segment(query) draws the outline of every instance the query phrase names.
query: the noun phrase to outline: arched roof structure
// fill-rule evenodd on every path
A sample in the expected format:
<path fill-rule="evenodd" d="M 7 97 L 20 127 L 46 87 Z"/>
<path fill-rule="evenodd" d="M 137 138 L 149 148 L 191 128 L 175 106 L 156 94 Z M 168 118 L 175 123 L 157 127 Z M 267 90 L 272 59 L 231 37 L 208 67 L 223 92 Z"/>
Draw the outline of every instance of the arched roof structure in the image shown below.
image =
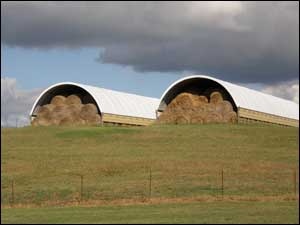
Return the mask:
<path fill-rule="evenodd" d="M 75 89 L 78 91 L 82 91 L 89 94 L 97 105 L 100 114 L 106 113 L 111 114 L 124 116 L 135 117 L 150 119 L 156 119 L 156 110 L 159 104 L 159 99 L 132 94 L 112 90 L 91 86 L 77 83 L 69 82 L 64 82 L 55 84 L 44 90 L 36 100 L 30 112 L 30 115 L 33 116 L 38 106 L 48 104 L 53 96 L 69 89 L 70 89 L 69 94 L 73 94 L 71 89 Z"/>
<path fill-rule="evenodd" d="M 256 111 L 282 117 L 299 120 L 299 106 L 297 103 L 280 98 L 267 94 L 231 83 L 208 76 L 202 75 L 192 75 L 178 80 L 171 84 L 163 94 L 160 100 L 160 104 L 158 110 L 163 111 L 165 106 L 175 97 L 176 93 L 186 85 L 190 84 L 197 81 L 198 83 L 205 82 L 209 81 L 214 83 L 219 86 L 223 87 L 224 89 L 229 95 L 232 98 L 233 102 L 237 108 L 242 108 Z"/>

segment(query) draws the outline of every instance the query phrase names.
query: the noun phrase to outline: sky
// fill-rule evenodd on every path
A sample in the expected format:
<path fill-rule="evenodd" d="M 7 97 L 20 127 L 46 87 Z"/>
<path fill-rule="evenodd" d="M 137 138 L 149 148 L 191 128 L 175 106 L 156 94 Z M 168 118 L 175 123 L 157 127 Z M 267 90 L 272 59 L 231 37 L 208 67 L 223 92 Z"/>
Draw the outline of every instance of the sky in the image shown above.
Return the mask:
<path fill-rule="evenodd" d="M 204 74 L 235 83 L 299 103 L 299 2 L 216 2 L 65 2 L 9 2 L 1 1 L 1 126 L 28 125 L 28 113 L 35 99 L 42 90 L 57 82 L 71 81 L 132 93 L 159 98 L 167 87 L 179 78 L 193 74 Z"/>

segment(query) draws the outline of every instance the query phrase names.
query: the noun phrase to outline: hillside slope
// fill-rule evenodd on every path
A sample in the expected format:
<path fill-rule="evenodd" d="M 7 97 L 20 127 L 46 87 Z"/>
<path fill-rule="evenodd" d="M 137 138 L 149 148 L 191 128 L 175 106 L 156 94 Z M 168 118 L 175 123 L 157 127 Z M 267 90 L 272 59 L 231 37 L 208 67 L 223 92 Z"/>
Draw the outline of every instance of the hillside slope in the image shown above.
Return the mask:
<path fill-rule="evenodd" d="M 249 197 L 284 196 L 294 193 L 293 174 L 299 167 L 299 128 L 259 125 L 172 125 L 168 126 L 132 127 L 79 127 L 75 128 L 61 127 L 30 127 L 15 129 L 1 129 L 1 205 L 8 205 L 12 199 L 11 186 L 14 181 L 14 204 L 41 204 L 46 202 L 58 204 L 82 200 L 110 200 L 131 199 L 144 200 L 150 197 L 154 198 L 192 198 L 204 196 L 221 196 L 221 174 L 223 168 L 224 182 L 224 196 Z M 80 175 L 83 176 L 83 194 L 80 198 L 81 190 Z"/>

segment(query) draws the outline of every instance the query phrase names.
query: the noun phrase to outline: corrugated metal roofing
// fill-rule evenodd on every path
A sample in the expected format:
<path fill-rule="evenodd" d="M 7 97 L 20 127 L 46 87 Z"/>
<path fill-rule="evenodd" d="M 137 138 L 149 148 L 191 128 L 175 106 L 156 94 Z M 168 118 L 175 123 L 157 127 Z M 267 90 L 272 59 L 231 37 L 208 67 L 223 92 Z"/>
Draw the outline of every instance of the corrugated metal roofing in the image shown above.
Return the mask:
<path fill-rule="evenodd" d="M 201 75 L 194 75 L 185 77 L 176 81 L 168 87 L 168 88 L 164 93 L 161 98 L 161 103 L 164 98 L 170 90 L 178 84 L 187 80 L 196 78 L 203 79 L 208 79 L 216 82 L 223 86 L 229 93 L 233 99 L 237 107 L 253 110 L 265 113 L 271 114 L 288 118 L 295 119 L 299 120 L 299 106 L 297 103 L 280 98 L 257 91 L 244 87 L 221 80 L 209 76 Z"/>
<path fill-rule="evenodd" d="M 69 82 L 63 82 L 51 86 L 44 91 L 40 95 L 35 102 L 30 113 L 31 116 L 38 103 L 40 98 L 50 90 L 56 87 L 64 85 L 73 85 L 81 88 L 88 92 L 92 96 L 96 102 L 101 113 L 107 113 L 111 114 L 128 116 L 144 118 L 152 119 L 156 119 L 156 110 L 159 104 L 159 99 L 137 95 L 96 87 L 77 83 Z"/>

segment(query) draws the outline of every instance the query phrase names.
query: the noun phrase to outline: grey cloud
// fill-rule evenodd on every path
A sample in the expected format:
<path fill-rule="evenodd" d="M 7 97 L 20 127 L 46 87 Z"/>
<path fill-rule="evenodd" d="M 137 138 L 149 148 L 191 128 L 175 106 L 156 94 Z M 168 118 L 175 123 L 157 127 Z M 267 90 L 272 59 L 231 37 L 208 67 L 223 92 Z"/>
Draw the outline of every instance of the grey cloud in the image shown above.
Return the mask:
<path fill-rule="evenodd" d="M 268 85 L 264 87 L 261 91 L 275 96 L 283 98 L 289 100 L 291 100 L 299 104 L 299 81 L 298 80 L 294 81 L 283 82 L 273 85 Z"/>
<path fill-rule="evenodd" d="M 299 73 L 299 2 L 215 2 L 210 2 L 45 2 L 1 3 L 1 42 L 9 46 L 17 46 L 27 48 L 71 48 L 94 47 L 104 48 L 104 52 L 99 55 L 99 62 L 130 66 L 139 71 L 153 71 L 170 72 L 189 71 L 193 73 L 211 74 L 220 78 L 236 82 L 251 82 L 274 83 L 282 81 L 298 79 Z"/>
<path fill-rule="evenodd" d="M 41 92 L 41 89 L 27 90 L 21 90 L 17 87 L 17 83 L 16 79 L 12 78 L 1 78 L 1 126 L 7 126 L 11 127 L 20 126 L 25 126 L 30 124 L 29 116 L 29 112 L 34 102 L 38 96 Z"/>

